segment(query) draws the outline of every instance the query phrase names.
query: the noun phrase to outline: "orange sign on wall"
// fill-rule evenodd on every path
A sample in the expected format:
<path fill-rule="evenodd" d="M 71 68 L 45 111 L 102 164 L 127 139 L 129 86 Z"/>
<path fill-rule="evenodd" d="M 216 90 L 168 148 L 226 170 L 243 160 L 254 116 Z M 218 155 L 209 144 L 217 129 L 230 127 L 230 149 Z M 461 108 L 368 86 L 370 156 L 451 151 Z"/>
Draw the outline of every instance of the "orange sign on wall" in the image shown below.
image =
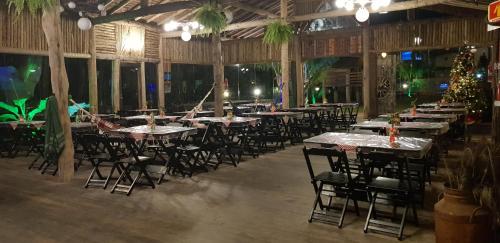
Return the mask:
<path fill-rule="evenodd" d="M 488 11 L 488 19 L 490 23 L 493 22 L 499 22 L 500 20 L 500 0 L 498 1 L 496 1 L 489 4 Z"/>

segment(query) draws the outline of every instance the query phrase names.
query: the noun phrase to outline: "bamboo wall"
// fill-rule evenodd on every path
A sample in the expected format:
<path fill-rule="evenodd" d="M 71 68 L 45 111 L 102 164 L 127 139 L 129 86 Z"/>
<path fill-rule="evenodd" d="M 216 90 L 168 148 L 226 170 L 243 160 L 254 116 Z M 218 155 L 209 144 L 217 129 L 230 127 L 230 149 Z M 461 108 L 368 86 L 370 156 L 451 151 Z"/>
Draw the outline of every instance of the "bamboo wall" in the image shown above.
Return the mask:
<path fill-rule="evenodd" d="M 94 27 L 96 39 L 95 41 L 97 57 L 101 59 L 118 59 L 134 61 L 146 61 L 159 62 L 159 30 L 151 27 L 141 25 L 122 22 L 98 25 Z M 0 3 L 0 53 L 24 54 L 29 55 L 47 55 L 48 47 L 46 43 L 45 36 L 41 24 L 41 14 L 34 16 L 30 15 L 27 11 L 18 16 L 14 12 L 9 12 L 6 5 Z M 81 31 L 77 26 L 76 21 L 63 16 L 61 19 L 64 47 L 67 57 L 90 58 L 90 31 Z M 144 47 L 141 51 L 124 51 L 119 48 L 123 46 L 123 40 L 121 37 L 126 35 L 132 29 L 140 33 Z"/>
<path fill-rule="evenodd" d="M 14 12 L 9 13 L 7 7 L 0 6 L 0 53 L 38 54 L 41 55 L 46 55 L 48 48 L 43 30 L 41 24 L 41 15 L 33 16 L 26 11 L 22 14 L 18 16 Z M 87 57 L 89 52 L 89 33 L 79 30 L 75 22 L 66 18 L 62 18 L 62 30 L 64 38 L 64 46 L 66 53 L 70 56 L 76 56 Z"/>
<path fill-rule="evenodd" d="M 408 50 L 423 49 L 443 49 L 463 46 L 466 40 L 467 44 L 476 45 L 489 45 L 494 43 L 494 32 L 486 32 L 487 25 L 484 18 L 461 18 L 459 19 L 431 20 L 400 24 L 383 25 L 372 27 L 373 41 L 373 50 L 377 52 L 392 52 Z M 420 45 L 415 45 L 415 37 L 419 37 L 423 40 Z"/>
<path fill-rule="evenodd" d="M 164 43 L 162 52 L 165 63 L 171 63 L 194 64 L 212 64 L 212 49 L 210 41 L 196 40 L 192 40 L 188 42 L 184 42 L 179 38 L 164 38 Z"/>
<path fill-rule="evenodd" d="M 260 38 L 253 38 L 251 39 L 247 39 L 224 41 L 222 44 L 223 56 L 223 60 L 225 64 L 251 64 L 256 63 L 275 62 L 279 62 L 281 57 L 281 51 L 280 46 L 271 45 L 264 44 Z M 290 60 L 293 60 L 295 55 L 293 48 L 295 43 L 293 41 L 289 43 L 289 56 Z"/>
<path fill-rule="evenodd" d="M 310 59 L 333 56 L 359 56 L 362 52 L 362 41 L 360 29 L 348 29 L 346 30 L 341 30 L 327 31 L 306 35 L 302 39 L 302 59 Z"/>

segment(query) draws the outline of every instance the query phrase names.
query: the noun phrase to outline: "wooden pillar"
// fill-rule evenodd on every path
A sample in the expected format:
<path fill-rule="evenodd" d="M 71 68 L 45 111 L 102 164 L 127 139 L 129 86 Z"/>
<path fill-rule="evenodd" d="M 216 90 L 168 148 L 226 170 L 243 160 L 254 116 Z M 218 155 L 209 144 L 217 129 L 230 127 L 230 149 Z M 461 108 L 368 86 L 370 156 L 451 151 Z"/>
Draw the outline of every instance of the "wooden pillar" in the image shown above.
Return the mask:
<path fill-rule="evenodd" d="M 295 55 L 296 77 L 296 84 L 297 106 L 300 107 L 304 106 L 304 64 L 302 60 L 302 47 L 301 40 L 299 36 L 298 35 L 295 39 Z"/>
<path fill-rule="evenodd" d="M 139 92 L 140 90 L 139 97 L 139 108 L 142 109 L 146 109 L 148 108 L 147 101 L 146 86 L 145 67 L 145 62 L 141 62 L 140 64 L 139 77 Z"/>
<path fill-rule="evenodd" d="M 112 98 L 113 112 L 116 113 L 120 110 L 120 106 L 121 102 L 120 101 L 121 97 L 120 86 L 120 67 L 121 63 L 120 60 L 113 60 L 112 63 Z"/>
<path fill-rule="evenodd" d="M 328 103 L 327 97 L 326 96 L 327 92 L 326 94 L 326 80 L 323 80 L 322 83 L 322 89 L 323 93 L 322 98 L 322 103 Z"/>
<path fill-rule="evenodd" d="M 345 81 L 346 85 L 345 87 L 346 97 L 346 102 L 349 103 L 351 102 L 351 87 L 350 76 L 350 72 L 349 70 L 346 74 L 346 83 Z"/>
<path fill-rule="evenodd" d="M 157 71 L 158 101 L 158 107 L 159 111 L 165 111 L 165 93 L 164 86 L 165 88 L 164 79 L 164 71 L 163 50 L 163 39 L 160 35 L 159 46 L 159 55 L 160 61 L 157 66 Z"/>
<path fill-rule="evenodd" d="M 224 104 L 224 99 L 223 95 L 224 91 L 224 70 L 222 52 L 221 38 L 220 33 L 212 33 L 213 57 L 213 63 L 214 84 L 215 82 L 214 91 L 215 102 L 214 106 L 215 116 L 218 117 L 222 117 L 224 114 L 223 106 Z"/>
<path fill-rule="evenodd" d="M 289 108 L 289 82 L 290 78 L 289 74 L 290 74 L 289 51 L 289 43 L 287 42 L 288 43 L 283 43 L 281 46 L 281 54 L 282 88 L 282 108 L 287 109 Z M 288 15 L 288 0 L 281 0 L 280 7 L 280 13 L 282 20 L 282 21 L 286 21 L 286 19 Z"/>
<path fill-rule="evenodd" d="M 362 40 L 363 62 L 363 98 L 364 114 L 364 118 L 372 118 L 377 116 L 377 102 L 376 79 L 375 75 L 376 67 L 376 58 L 374 54 L 370 52 L 372 39 L 371 36 L 369 25 L 365 24 L 362 31 Z"/>
<path fill-rule="evenodd" d="M 493 96 L 492 121 L 492 138 L 496 146 L 500 146 L 500 101 L 496 100 L 497 94 L 498 85 L 500 85 L 500 76 L 498 70 L 495 69 L 494 81 L 492 82 Z M 494 60 L 492 64 L 495 66 L 495 62 L 500 63 L 500 30 L 495 30 L 497 39 L 492 49 L 492 56 L 490 59 Z"/>
<path fill-rule="evenodd" d="M 89 96 L 90 112 L 94 114 L 98 114 L 98 94 L 97 71 L 97 60 L 96 56 L 95 35 L 94 28 L 90 29 L 89 47 L 90 57 L 88 60 L 88 67 L 89 89 Z"/>

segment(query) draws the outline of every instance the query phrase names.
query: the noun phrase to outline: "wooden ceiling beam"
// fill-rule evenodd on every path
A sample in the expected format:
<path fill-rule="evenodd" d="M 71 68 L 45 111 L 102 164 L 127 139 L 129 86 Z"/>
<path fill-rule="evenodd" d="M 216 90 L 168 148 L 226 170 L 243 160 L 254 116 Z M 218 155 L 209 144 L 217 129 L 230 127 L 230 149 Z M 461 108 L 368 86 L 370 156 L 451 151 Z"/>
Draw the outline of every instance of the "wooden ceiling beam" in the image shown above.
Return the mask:
<path fill-rule="evenodd" d="M 189 9 L 201 6 L 199 1 L 180 1 L 178 2 L 174 2 L 163 4 L 155 5 L 139 9 L 111 15 L 98 17 L 92 19 L 93 25 L 107 23 L 116 21 L 133 19 L 137 17 L 169 12 L 173 12 L 184 9 Z"/>
<path fill-rule="evenodd" d="M 483 11 L 487 11 L 488 9 L 488 5 L 484 4 L 475 3 L 467 2 L 456 0 L 452 0 L 444 3 L 446 5 L 448 5 L 458 7 L 471 9 Z"/>
<path fill-rule="evenodd" d="M 399 11 L 418 8 L 440 4 L 444 4 L 450 0 L 412 0 L 409 1 L 393 3 L 387 7 L 381 8 L 376 11 L 369 9 L 370 13 L 386 12 Z M 300 22 L 318 19 L 326 18 L 330 18 L 342 16 L 351 16 L 355 14 L 355 11 L 335 10 L 329 11 L 309 14 L 297 16 L 291 16 L 287 18 L 287 22 Z M 228 25 L 223 31 L 229 31 L 241 29 L 265 26 L 279 19 L 280 18 L 269 18 L 267 19 L 259 20 L 236 23 Z M 161 35 L 168 38 L 173 37 L 179 37 L 182 32 L 178 31 L 176 32 L 170 32 L 164 33 Z"/>
<path fill-rule="evenodd" d="M 255 7 L 251 5 L 239 2 L 235 2 L 237 3 L 232 3 L 231 6 L 253 13 L 263 16 L 271 18 L 275 18 L 279 17 L 279 16 L 267 10 Z"/>
<path fill-rule="evenodd" d="M 108 14 L 113 14 L 121 9 L 131 1 L 129 0 L 122 0 L 107 11 Z"/>

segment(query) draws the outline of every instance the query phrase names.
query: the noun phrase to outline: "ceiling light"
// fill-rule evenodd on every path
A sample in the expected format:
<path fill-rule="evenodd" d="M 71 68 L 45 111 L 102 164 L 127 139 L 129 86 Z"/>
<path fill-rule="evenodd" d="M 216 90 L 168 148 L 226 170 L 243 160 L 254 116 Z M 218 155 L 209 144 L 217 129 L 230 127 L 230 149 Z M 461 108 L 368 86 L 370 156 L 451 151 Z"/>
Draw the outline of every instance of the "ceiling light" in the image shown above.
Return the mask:
<path fill-rule="evenodd" d="M 387 53 L 386 52 L 382 52 L 381 55 L 382 58 L 386 58 L 387 57 Z"/>
<path fill-rule="evenodd" d="M 103 4 L 98 4 L 97 9 L 100 11 L 104 11 L 105 9 L 105 5 Z"/>
<path fill-rule="evenodd" d="M 72 1 L 68 2 L 67 6 L 71 9 L 77 8 L 76 7 L 76 3 Z"/>
<path fill-rule="evenodd" d="M 163 25 L 163 27 L 165 31 L 173 31 L 177 29 L 179 25 L 179 23 L 175 21 L 171 21 L 167 23 Z"/>
<path fill-rule="evenodd" d="M 183 33 L 182 31 L 181 38 L 182 40 L 188 42 L 186 41 L 190 41 L 192 36 L 190 32 L 184 31 Z"/>
<path fill-rule="evenodd" d="M 85 31 L 91 29 L 92 27 L 92 23 L 89 18 L 83 17 L 78 20 L 77 24 L 80 29 Z"/>
<path fill-rule="evenodd" d="M 369 13 L 367 9 L 364 7 L 360 7 L 356 12 L 355 17 L 359 22 L 363 22 L 367 21 L 369 17 Z"/>

